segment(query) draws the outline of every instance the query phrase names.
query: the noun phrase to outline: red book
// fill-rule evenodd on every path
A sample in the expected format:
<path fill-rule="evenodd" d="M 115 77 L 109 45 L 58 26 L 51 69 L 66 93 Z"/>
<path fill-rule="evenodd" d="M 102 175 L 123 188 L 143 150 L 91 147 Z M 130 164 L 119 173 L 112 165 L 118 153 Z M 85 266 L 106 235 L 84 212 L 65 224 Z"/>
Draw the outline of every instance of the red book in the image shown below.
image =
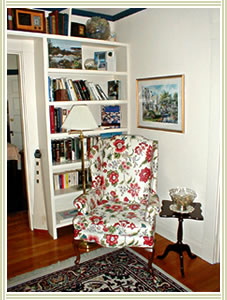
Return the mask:
<path fill-rule="evenodd" d="M 12 8 L 7 8 L 7 27 L 9 30 L 13 30 L 13 21 Z"/>
<path fill-rule="evenodd" d="M 56 34 L 59 34 L 59 12 L 56 10 L 49 14 L 51 16 L 55 16 L 55 30 Z"/>
<path fill-rule="evenodd" d="M 55 117 L 54 106 L 50 106 L 50 129 L 51 133 L 55 133 Z"/>

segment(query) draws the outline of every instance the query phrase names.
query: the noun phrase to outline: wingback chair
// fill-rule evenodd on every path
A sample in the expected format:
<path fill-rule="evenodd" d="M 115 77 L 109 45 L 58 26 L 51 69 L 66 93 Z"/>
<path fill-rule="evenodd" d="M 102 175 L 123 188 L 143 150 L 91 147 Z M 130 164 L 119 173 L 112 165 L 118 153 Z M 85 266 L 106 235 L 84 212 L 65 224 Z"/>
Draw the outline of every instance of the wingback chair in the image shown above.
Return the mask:
<path fill-rule="evenodd" d="M 157 141 L 149 140 L 141 136 L 121 135 L 106 139 L 100 139 L 96 145 L 92 147 L 89 158 L 92 178 L 92 187 L 87 193 L 80 196 L 74 200 L 74 205 L 77 210 L 77 213 L 73 220 L 74 230 L 74 240 L 83 240 L 89 242 L 94 242 L 104 247 L 120 248 L 121 247 L 145 247 L 149 252 L 148 268 L 152 273 L 152 264 L 154 249 L 154 243 L 155 223 L 156 215 L 159 211 L 159 200 L 156 191 L 158 160 L 158 145 Z M 77 263 L 80 259 L 79 251 L 77 248 Z"/>

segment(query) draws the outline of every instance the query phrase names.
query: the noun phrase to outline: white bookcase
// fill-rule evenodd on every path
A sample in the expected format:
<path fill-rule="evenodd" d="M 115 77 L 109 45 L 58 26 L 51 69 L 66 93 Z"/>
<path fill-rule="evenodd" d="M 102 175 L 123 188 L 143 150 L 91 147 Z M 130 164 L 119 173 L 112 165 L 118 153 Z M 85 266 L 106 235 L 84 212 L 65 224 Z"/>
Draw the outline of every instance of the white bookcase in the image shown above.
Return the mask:
<path fill-rule="evenodd" d="M 97 135 L 110 132 L 120 132 L 127 133 L 129 120 L 128 112 L 129 98 L 129 85 L 128 81 L 129 67 L 129 61 L 128 56 L 129 46 L 123 43 L 99 40 L 56 35 L 32 33 L 28 32 L 12 31 L 8 31 L 8 38 L 20 40 L 32 40 L 34 43 L 34 53 L 37 108 L 39 139 L 39 144 L 42 157 L 42 163 L 46 210 L 48 229 L 51 236 L 55 239 L 57 238 L 57 230 L 58 228 L 72 224 L 72 218 L 66 218 L 62 217 L 63 212 L 73 210 L 73 201 L 75 197 L 81 194 L 83 190 L 79 190 L 75 187 L 68 188 L 64 190 L 55 191 L 53 175 L 59 173 L 70 172 L 81 168 L 81 161 L 76 161 L 59 164 L 53 164 L 52 159 L 51 140 L 66 139 L 70 137 L 76 137 L 79 135 L 64 133 L 51 133 L 50 128 L 50 106 L 69 109 L 73 105 L 79 105 L 84 104 L 88 105 L 98 124 L 101 124 L 101 107 L 104 105 L 120 105 L 121 117 L 121 127 L 113 129 L 98 129 L 94 131 L 85 132 L 87 136 Z M 120 100 L 99 100 L 77 101 L 59 101 L 49 102 L 48 81 L 48 77 L 65 78 L 69 78 L 75 80 L 86 80 L 98 83 L 107 94 L 107 81 L 112 80 L 119 80 L 121 84 Z M 49 68 L 48 51 L 47 39 L 53 39 L 70 40 L 80 42 L 82 50 L 82 69 L 58 69 Z M 114 51 L 116 58 L 116 71 L 86 70 L 84 67 L 84 63 L 87 58 L 93 58 L 94 51 Z M 86 165 L 88 168 L 88 161 Z"/>

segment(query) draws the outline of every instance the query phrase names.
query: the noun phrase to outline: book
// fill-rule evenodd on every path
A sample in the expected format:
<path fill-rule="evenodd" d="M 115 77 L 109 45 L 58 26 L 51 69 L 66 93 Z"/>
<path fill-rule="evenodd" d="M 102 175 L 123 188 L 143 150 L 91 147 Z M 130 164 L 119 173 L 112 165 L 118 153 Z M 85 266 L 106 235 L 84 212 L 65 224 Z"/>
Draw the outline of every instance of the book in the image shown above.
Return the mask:
<path fill-rule="evenodd" d="M 101 117 L 101 125 L 104 126 L 108 126 L 111 128 L 119 128 L 120 126 L 120 118 L 121 120 L 120 111 L 120 106 L 118 105 L 113 105 L 109 106 L 102 106 Z"/>
<path fill-rule="evenodd" d="M 110 138 L 117 135 L 122 135 L 122 132 L 111 132 L 109 133 L 101 133 L 100 136 L 102 139 L 109 138 Z"/>
<path fill-rule="evenodd" d="M 13 30 L 13 9 L 11 8 L 7 8 L 7 29 L 12 30 Z"/>
<path fill-rule="evenodd" d="M 68 14 L 63 14 L 63 34 L 67 36 L 68 36 L 68 26 L 69 18 Z"/>
<path fill-rule="evenodd" d="M 101 97 L 102 100 L 108 100 L 108 97 L 107 96 L 99 84 L 95 84 L 95 86 L 98 92 Z"/>
<path fill-rule="evenodd" d="M 77 212 L 77 209 L 72 209 L 70 210 L 59 212 L 58 211 L 58 215 L 61 217 L 60 222 L 63 221 L 65 220 L 63 219 L 73 218 Z"/>
<path fill-rule="evenodd" d="M 108 90 L 108 98 L 111 100 L 119 100 L 120 98 L 120 81 L 118 80 L 112 80 L 107 82 Z"/>
<path fill-rule="evenodd" d="M 59 34 L 59 23 L 58 25 L 59 21 L 59 12 L 56 10 L 55 10 L 48 15 L 51 16 L 52 18 L 53 33 Z"/>
<path fill-rule="evenodd" d="M 55 120 L 54 111 L 54 107 L 52 104 L 49 109 L 50 111 L 50 130 L 51 134 L 54 133 L 55 133 Z"/>

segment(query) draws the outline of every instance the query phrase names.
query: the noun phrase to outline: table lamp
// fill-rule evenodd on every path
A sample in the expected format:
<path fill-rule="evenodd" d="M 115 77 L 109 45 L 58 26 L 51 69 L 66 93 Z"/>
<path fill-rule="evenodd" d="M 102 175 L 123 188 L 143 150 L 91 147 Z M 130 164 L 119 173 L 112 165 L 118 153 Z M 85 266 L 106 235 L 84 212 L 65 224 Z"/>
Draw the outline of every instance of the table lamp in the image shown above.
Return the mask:
<path fill-rule="evenodd" d="M 73 105 L 71 109 L 63 124 L 62 123 L 62 128 L 67 130 L 69 134 L 76 133 L 80 132 L 81 150 L 82 172 L 82 180 L 83 194 L 87 193 L 86 192 L 86 188 L 85 169 L 84 146 L 84 136 L 83 131 L 97 129 L 98 127 L 97 123 L 87 105 Z"/>

